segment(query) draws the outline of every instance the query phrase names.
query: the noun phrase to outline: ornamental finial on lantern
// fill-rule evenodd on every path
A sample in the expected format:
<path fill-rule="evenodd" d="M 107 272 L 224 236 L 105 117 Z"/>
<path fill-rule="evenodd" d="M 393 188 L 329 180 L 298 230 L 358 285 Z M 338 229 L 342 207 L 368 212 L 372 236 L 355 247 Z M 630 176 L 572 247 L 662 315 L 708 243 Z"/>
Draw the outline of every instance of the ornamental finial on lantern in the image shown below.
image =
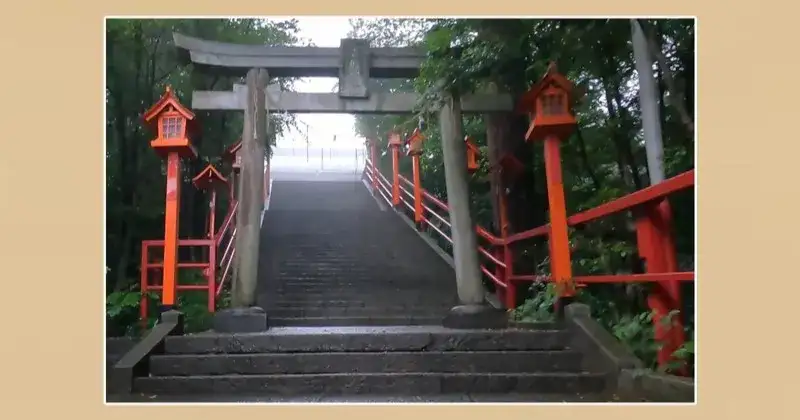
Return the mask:
<path fill-rule="evenodd" d="M 576 120 L 570 108 L 573 85 L 563 75 L 558 72 L 555 62 L 551 62 L 548 66 L 547 71 L 540 81 L 533 86 L 522 98 L 518 106 L 519 110 L 529 114 L 531 121 L 530 127 L 526 135 L 526 140 L 539 140 L 552 135 L 564 139 L 570 135 L 576 124 Z"/>

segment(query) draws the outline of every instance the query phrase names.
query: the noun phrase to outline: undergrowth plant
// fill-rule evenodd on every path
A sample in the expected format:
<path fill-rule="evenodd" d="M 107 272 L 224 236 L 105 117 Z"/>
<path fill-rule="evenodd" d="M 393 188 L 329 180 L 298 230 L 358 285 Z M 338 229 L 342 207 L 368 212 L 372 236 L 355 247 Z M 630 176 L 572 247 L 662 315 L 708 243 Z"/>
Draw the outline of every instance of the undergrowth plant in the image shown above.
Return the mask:
<path fill-rule="evenodd" d="M 107 336 L 138 336 L 142 335 L 139 311 L 142 293 L 138 290 L 132 289 L 124 291 L 116 291 L 109 294 L 106 299 Z M 207 302 L 207 292 L 200 290 L 182 292 L 178 294 L 178 308 L 184 315 L 184 331 L 191 333 L 211 329 L 212 314 L 208 313 Z M 205 284 L 207 280 L 200 270 L 179 270 L 178 275 L 179 284 Z M 148 311 L 147 329 L 152 328 L 158 318 L 158 310 L 159 294 L 151 292 L 147 295 Z M 217 310 L 229 307 L 230 303 L 230 293 L 229 288 L 225 288 L 217 300 L 216 306 Z"/>
<path fill-rule="evenodd" d="M 577 293 L 575 301 L 588 304 L 591 309 L 592 315 L 598 322 L 609 330 L 614 336 L 644 362 L 649 369 L 657 369 L 656 356 L 662 344 L 655 340 L 655 327 L 653 321 L 653 313 L 649 310 L 629 311 L 619 308 L 612 302 L 601 300 L 594 296 L 588 288 L 580 288 Z M 549 322 L 555 320 L 554 305 L 557 299 L 556 286 L 551 282 L 533 282 L 530 288 L 531 297 L 511 312 L 512 319 L 521 322 Z M 687 336 L 685 343 L 673 353 L 674 361 L 665 366 L 657 368 L 661 371 L 671 372 L 684 363 L 693 373 L 694 363 L 694 351 L 693 326 L 689 325 L 684 328 Z M 666 325 L 671 324 L 674 318 L 680 315 L 679 311 L 673 311 L 660 321 Z"/>

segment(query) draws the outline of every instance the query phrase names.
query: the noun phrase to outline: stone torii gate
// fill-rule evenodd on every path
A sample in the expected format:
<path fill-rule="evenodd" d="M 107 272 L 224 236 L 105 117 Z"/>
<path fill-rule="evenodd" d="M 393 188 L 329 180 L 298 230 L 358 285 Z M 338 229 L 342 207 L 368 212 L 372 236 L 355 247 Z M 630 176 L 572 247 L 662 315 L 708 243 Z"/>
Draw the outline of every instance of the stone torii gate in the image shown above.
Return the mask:
<path fill-rule="evenodd" d="M 296 47 L 231 44 L 205 40 L 174 33 L 173 39 L 182 59 L 193 64 L 197 71 L 246 77 L 246 85 L 234 85 L 232 91 L 193 91 L 191 104 L 193 110 L 224 110 L 243 111 L 245 115 L 242 139 L 242 166 L 239 185 L 240 214 L 238 218 L 233 303 L 234 311 L 245 316 L 254 316 L 248 310 L 255 307 L 259 242 L 259 217 L 264 201 L 262 184 L 269 112 L 376 114 L 411 114 L 420 99 L 415 93 L 370 92 L 369 78 L 413 78 L 418 76 L 425 53 L 412 48 L 371 48 L 365 39 L 341 39 L 340 48 Z M 454 245 L 453 250 L 458 294 L 461 305 L 451 310 L 452 325 L 461 324 L 469 318 L 485 319 L 482 314 L 493 312 L 486 306 L 477 252 L 477 241 L 469 206 L 468 179 L 465 144 L 463 140 L 462 113 L 494 114 L 513 111 L 513 99 L 507 94 L 476 94 L 459 98 L 449 97 L 439 112 L 447 192 Z M 335 93 L 300 93 L 283 91 L 276 85 L 268 85 L 269 79 L 276 77 L 339 77 L 339 91 Z M 263 311 L 254 311 L 264 317 Z"/>

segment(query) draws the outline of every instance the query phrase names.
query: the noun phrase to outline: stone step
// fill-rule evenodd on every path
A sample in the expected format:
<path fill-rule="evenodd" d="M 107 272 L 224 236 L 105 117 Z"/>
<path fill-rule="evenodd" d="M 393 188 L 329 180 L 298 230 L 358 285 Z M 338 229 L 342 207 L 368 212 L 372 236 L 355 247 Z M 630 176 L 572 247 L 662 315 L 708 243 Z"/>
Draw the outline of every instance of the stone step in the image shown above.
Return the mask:
<path fill-rule="evenodd" d="M 297 291 L 278 293 L 271 292 L 276 298 L 279 297 L 281 301 L 365 301 L 370 302 L 376 300 L 380 300 L 388 302 L 405 303 L 405 302 L 418 303 L 422 305 L 429 304 L 445 304 L 458 301 L 455 293 L 441 293 L 433 294 L 428 292 L 416 290 L 411 290 L 395 291 L 383 293 L 379 292 L 360 291 L 357 289 L 350 290 L 331 290 L 326 292 L 314 291 L 301 292 Z"/>
<path fill-rule="evenodd" d="M 421 307 L 417 306 L 399 307 L 390 307 L 362 306 L 348 307 L 346 306 L 323 308 L 316 307 L 310 306 L 300 306 L 289 308 L 284 307 L 280 308 L 271 308 L 268 313 L 271 318 L 290 318 L 309 317 L 313 318 L 326 317 L 375 317 L 390 316 L 394 317 L 411 316 L 429 316 L 433 314 L 443 316 L 450 308 L 445 306 L 437 307 Z"/>
<path fill-rule="evenodd" d="M 451 351 L 521 351 L 562 350 L 568 347 L 569 332 L 549 322 L 536 326 L 528 326 L 524 329 L 488 330 L 453 330 L 438 326 L 380 326 L 342 327 L 275 327 L 264 333 L 249 334 L 202 333 L 190 335 L 167 337 L 165 341 L 166 354 L 194 354 L 293 353 L 334 352 Z"/>
<path fill-rule="evenodd" d="M 272 308 L 277 309 L 306 308 L 333 308 L 350 307 L 354 308 L 365 307 L 377 307 L 388 310 L 402 310 L 421 306 L 450 308 L 450 305 L 441 303 L 439 300 L 431 301 L 424 305 L 419 301 L 414 301 L 406 303 L 388 299 L 380 300 L 375 299 L 349 300 L 285 300 L 281 298 L 274 302 Z"/>
<path fill-rule="evenodd" d="M 161 394 L 182 394 L 205 393 L 212 394 L 257 393 L 265 395 L 298 395 L 307 394 L 346 395 L 379 395 L 383 394 L 400 395 L 423 395 L 457 393 L 506 393 L 510 392 L 555 393 L 599 393 L 605 390 L 608 379 L 605 375 L 588 373 L 357 373 L 339 373 L 333 374 L 222 375 L 204 376 L 160 376 L 136 378 L 134 382 L 134 392 Z"/>
<path fill-rule="evenodd" d="M 429 294 L 436 296 L 449 295 L 448 290 L 441 288 L 415 288 L 408 286 L 378 285 L 343 285 L 331 284 L 329 285 L 284 285 L 274 289 L 273 293 L 278 296 L 315 294 L 328 295 L 338 295 L 343 296 L 347 295 L 355 297 L 359 295 L 364 296 L 386 296 L 398 294 L 406 294 L 415 293 L 417 296 L 399 296 L 404 300 L 410 299 L 414 300 L 418 295 Z M 444 300 L 439 298 L 438 303 Z M 430 299 L 427 301 L 432 301 L 435 299 Z"/>
<path fill-rule="evenodd" d="M 229 375 L 348 373 L 410 373 L 414 372 L 447 373 L 492 373 L 567 372 L 581 372 L 581 356 L 575 351 L 491 351 L 487 352 L 404 352 L 382 353 L 304 353 L 218 355 L 158 355 L 151 358 L 150 373 L 155 376 Z"/>
<path fill-rule="evenodd" d="M 442 311 L 441 315 L 401 315 L 349 316 L 291 317 L 269 317 L 269 324 L 275 326 L 402 326 L 409 325 L 413 326 L 422 325 L 441 325 L 446 312 Z"/>

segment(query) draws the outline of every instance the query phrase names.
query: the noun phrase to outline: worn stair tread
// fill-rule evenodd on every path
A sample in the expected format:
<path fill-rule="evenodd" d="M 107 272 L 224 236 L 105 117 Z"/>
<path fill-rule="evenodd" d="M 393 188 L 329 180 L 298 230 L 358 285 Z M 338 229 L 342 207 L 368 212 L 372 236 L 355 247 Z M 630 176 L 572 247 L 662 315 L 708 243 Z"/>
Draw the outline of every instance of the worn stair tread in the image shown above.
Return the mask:
<path fill-rule="evenodd" d="M 474 352 L 470 351 L 428 352 L 351 353 L 347 352 L 291 353 L 217 354 L 195 355 L 155 355 L 150 360 L 150 373 L 155 376 L 177 376 L 237 374 L 248 375 L 257 374 L 380 373 L 401 372 L 458 373 L 476 372 L 485 373 L 564 372 L 582 372 L 580 353 L 569 350 L 557 351 L 496 351 Z"/>
<path fill-rule="evenodd" d="M 356 394 L 396 394 L 417 395 L 454 393 L 550 392 L 554 393 L 577 392 L 598 393 L 604 390 L 608 377 L 602 374 L 553 372 L 549 373 L 356 373 L 243 375 L 169 376 L 136 378 L 134 382 L 134 390 L 141 392 L 166 393 L 186 393 L 209 392 L 219 393 L 238 392 L 257 392 L 268 394 L 294 395 L 305 393 L 326 393 L 339 395 Z"/>
<path fill-rule="evenodd" d="M 358 326 L 381 325 L 433 325 L 440 324 L 446 312 L 442 311 L 440 315 L 419 315 L 409 316 L 403 315 L 393 316 L 389 315 L 383 316 L 341 316 L 319 317 L 308 317 L 304 316 L 296 317 L 270 317 L 269 323 L 273 325 L 286 326 L 317 325 L 320 326 Z"/>
<path fill-rule="evenodd" d="M 476 402 L 480 403 L 495 402 L 542 403 L 571 403 L 624 402 L 620 398 L 613 395 L 576 393 L 572 394 L 544 393 L 527 394 L 517 393 L 487 394 L 448 394 L 413 396 L 405 395 L 361 395 L 335 396 L 320 394 L 286 396 L 266 395 L 246 395 L 241 394 L 231 395 L 220 394 L 196 395 L 167 395 L 138 393 L 130 395 L 111 395 L 107 397 L 107 402 L 172 403 L 393 403 L 397 404 L 410 403 L 465 403 Z"/>
<path fill-rule="evenodd" d="M 543 324 L 537 327 L 527 327 L 523 329 L 491 330 L 452 330 L 439 326 L 354 326 L 332 327 L 274 327 L 265 333 L 241 334 L 202 333 L 191 335 L 166 337 L 165 351 L 170 354 L 302 352 L 334 351 L 339 352 L 434 351 L 545 350 L 560 350 L 568 347 L 569 338 L 568 331 L 557 329 L 555 324 Z"/>

